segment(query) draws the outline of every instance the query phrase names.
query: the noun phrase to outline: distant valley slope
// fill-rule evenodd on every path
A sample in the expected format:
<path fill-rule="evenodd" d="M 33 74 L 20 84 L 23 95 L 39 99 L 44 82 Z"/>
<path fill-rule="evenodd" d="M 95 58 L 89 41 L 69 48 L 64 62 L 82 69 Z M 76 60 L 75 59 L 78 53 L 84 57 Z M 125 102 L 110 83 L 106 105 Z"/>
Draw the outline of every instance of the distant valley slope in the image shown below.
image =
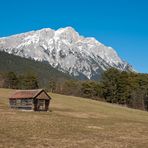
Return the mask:
<path fill-rule="evenodd" d="M 133 68 L 126 62 L 121 59 L 113 48 L 105 46 L 94 38 L 90 37 L 85 38 L 85 37 L 79 35 L 79 33 L 75 31 L 72 27 L 65 27 L 67 28 L 62 28 L 55 31 L 49 28 L 29 32 L 2 38 L 0 38 L 0 50 L 12 54 L 17 55 L 21 57 L 30 58 L 39 61 L 47 61 L 52 67 L 57 69 L 65 73 L 68 73 L 73 76 L 78 77 L 81 79 L 98 79 L 101 73 L 111 67 L 114 67 L 121 70 L 133 70 Z"/>

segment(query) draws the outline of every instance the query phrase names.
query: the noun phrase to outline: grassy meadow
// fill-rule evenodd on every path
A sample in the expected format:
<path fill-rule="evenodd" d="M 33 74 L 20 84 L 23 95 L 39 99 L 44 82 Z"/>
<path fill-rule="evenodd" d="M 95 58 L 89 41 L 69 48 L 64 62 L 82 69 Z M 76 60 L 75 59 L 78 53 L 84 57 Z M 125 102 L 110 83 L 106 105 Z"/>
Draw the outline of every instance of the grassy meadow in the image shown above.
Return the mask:
<path fill-rule="evenodd" d="M 60 95 L 56 94 L 50 94 L 52 98 L 49 112 L 41 112 L 25 111 L 13 110 L 9 108 L 8 101 L 8 97 L 15 91 L 8 89 L 0 89 L 0 148 L 32 148 L 30 147 L 42 148 L 46 147 L 51 148 L 148 148 L 148 112 L 141 111 L 119 106 L 97 101 L 81 98 L 69 96 Z"/>

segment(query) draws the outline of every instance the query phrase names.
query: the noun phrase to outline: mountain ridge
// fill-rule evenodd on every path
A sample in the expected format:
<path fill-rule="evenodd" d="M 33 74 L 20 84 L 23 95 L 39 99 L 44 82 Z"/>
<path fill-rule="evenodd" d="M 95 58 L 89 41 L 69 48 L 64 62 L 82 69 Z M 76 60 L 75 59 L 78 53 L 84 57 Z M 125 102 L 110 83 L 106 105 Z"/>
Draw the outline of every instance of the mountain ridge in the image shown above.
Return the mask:
<path fill-rule="evenodd" d="M 77 77 L 82 76 L 86 77 L 89 79 L 94 79 L 100 77 L 101 73 L 106 70 L 112 67 L 116 68 L 120 70 L 128 70 L 132 71 L 133 69 L 131 65 L 121 59 L 116 52 L 112 47 L 108 47 L 98 41 L 92 37 L 83 37 L 71 27 L 67 27 L 65 28 L 61 28 L 55 31 L 55 30 L 49 28 L 45 28 L 40 30 L 27 32 L 28 33 L 22 33 L 17 35 L 13 35 L 6 37 L 0 38 L 0 50 L 16 55 L 27 58 L 31 58 L 38 61 L 47 61 L 52 67 L 56 68 L 61 71 Z"/>

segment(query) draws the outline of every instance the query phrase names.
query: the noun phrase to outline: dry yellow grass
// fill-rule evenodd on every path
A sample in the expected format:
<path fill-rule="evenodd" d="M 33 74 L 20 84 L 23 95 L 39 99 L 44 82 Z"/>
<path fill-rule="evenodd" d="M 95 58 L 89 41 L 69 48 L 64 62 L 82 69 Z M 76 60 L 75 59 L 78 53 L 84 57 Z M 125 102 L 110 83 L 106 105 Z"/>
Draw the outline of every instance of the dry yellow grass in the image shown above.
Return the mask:
<path fill-rule="evenodd" d="M 53 148 L 148 148 L 148 112 L 140 111 L 132 109 L 117 106 L 106 103 L 75 97 L 55 94 L 50 94 L 53 98 L 51 102 L 51 112 L 34 112 L 13 110 L 9 108 L 8 103 L 8 97 L 12 94 L 14 90 L 4 89 L 0 89 L 0 148 L 22 148 L 26 147 L 29 148 L 33 147 L 40 148 L 46 147 Z"/>

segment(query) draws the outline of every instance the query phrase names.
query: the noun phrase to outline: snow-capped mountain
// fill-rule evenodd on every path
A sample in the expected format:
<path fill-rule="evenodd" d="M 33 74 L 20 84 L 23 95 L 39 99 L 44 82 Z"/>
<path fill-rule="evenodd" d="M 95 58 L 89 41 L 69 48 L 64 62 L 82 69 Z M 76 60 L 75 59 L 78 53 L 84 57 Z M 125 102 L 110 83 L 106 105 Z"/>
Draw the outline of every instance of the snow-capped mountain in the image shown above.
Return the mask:
<path fill-rule="evenodd" d="M 85 38 L 85 37 L 79 35 L 79 33 L 75 31 L 72 27 L 65 27 L 67 28 L 62 28 L 55 31 L 49 28 L 29 32 L 11 36 L 7 37 L 0 38 L 0 50 L 16 55 L 27 58 L 29 58 L 40 61 L 47 61 L 53 67 L 59 70 L 74 76 L 81 77 L 87 77 L 88 79 L 92 79 L 99 76 L 102 71 L 106 70 L 111 67 L 114 67 L 121 70 L 132 70 L 132 67 L 121 59 L 113 48 L 105 46 L 94 38 L 90 37 Z"/>

